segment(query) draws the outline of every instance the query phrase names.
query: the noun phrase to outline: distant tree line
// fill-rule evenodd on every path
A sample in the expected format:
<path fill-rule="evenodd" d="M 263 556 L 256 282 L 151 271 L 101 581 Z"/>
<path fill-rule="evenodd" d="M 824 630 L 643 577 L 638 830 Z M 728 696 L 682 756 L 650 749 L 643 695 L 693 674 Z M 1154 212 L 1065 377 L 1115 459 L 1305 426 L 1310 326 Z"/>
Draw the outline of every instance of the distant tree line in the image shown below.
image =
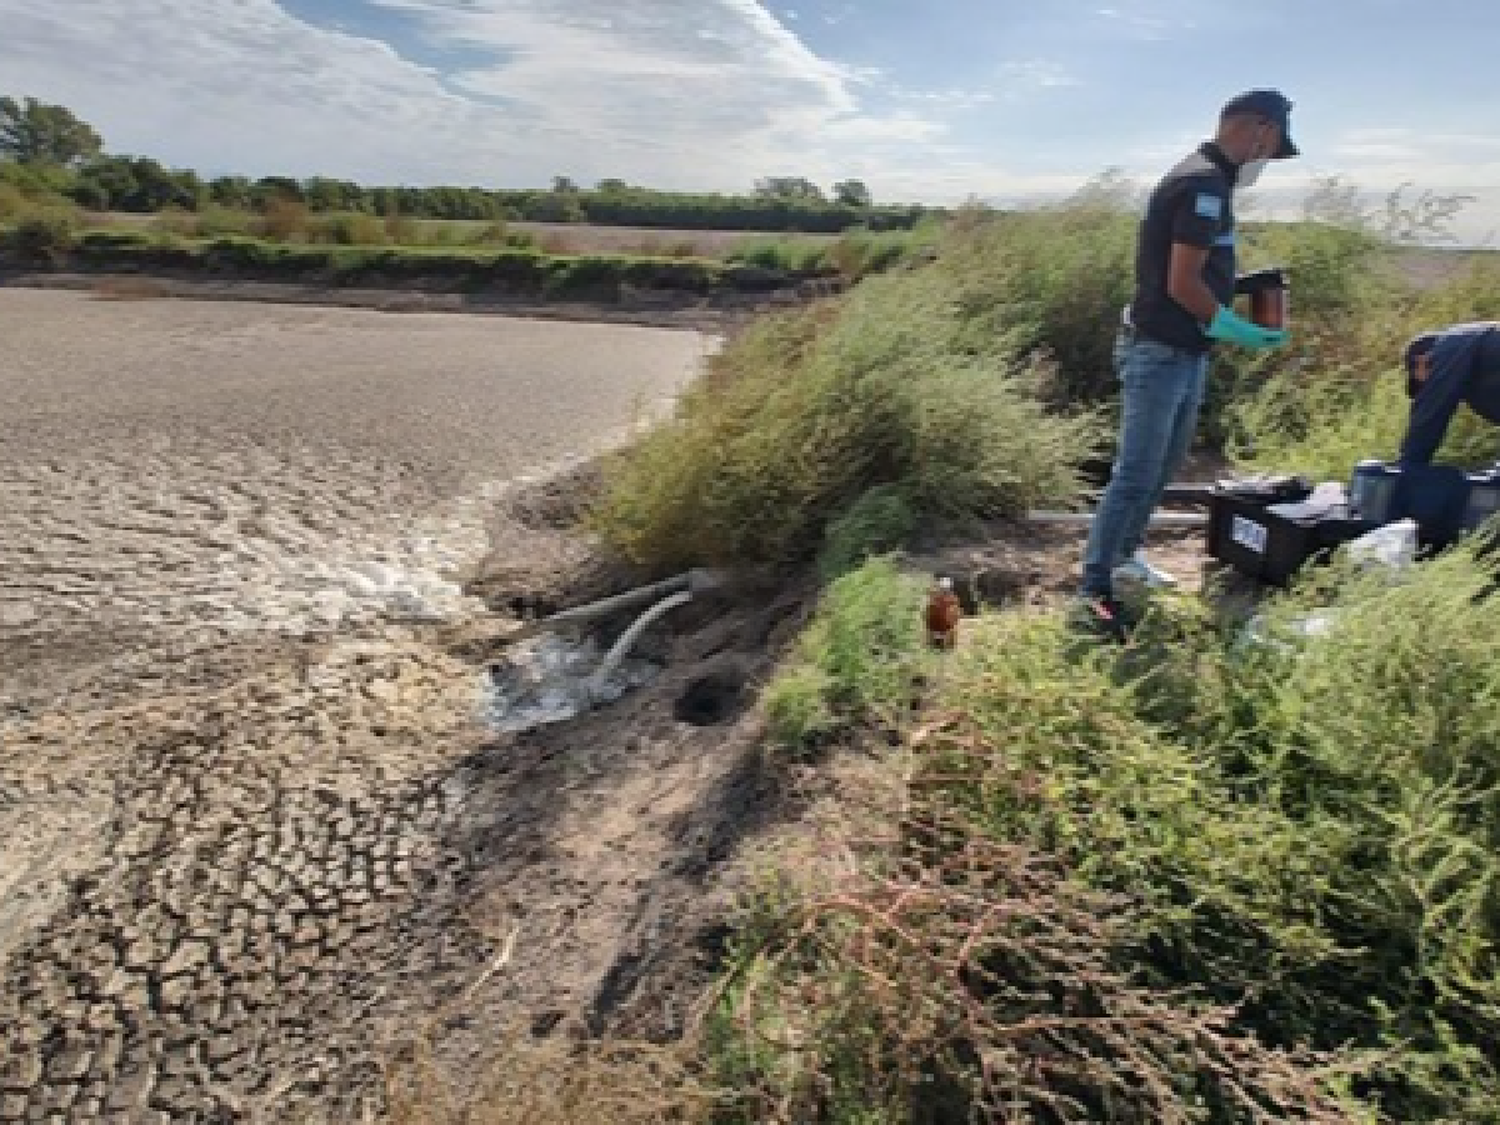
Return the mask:
<path fill-rule="evenodd" d="M 876 206 L 866 185 L 855 179 L 835 184 L 830 195 L 805 178 L 773 177 L 760 181 L 751 195 L 658 191 L 607 178 L 589 190 L 560 175 L 549 188 L 516 190 L 473 187 L 370 186 L 326 177 L 307 178 L 222 176 L 205 180 L 196 171 L 169 168 L 148 157 L 106 154 L 99 134 L 64 107 L 0 97 L 0 182 L 21 190 L 62 195 L 88 210 L 152 213 L 174 208 L 195 212 L 212 207 L 263 211 L 279 202 L 300 203 L 313 213 L 346 213 L 405 218 L 493 221 L 512 219 L 668 228 L 785 231 L 832 233 L 859 226 L 877 230 L 911 229 L 930 210 L 919 206 Z"/>

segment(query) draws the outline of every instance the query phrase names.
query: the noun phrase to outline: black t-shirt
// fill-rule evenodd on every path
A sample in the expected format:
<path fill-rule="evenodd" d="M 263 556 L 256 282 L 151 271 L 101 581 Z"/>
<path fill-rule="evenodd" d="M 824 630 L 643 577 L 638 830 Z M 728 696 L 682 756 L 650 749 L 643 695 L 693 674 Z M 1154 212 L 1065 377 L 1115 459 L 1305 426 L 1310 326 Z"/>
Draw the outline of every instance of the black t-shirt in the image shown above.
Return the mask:
<path fill-rule="evenodd" d="M 1204 281 L 1222 305 L 1229 305 L 1233 298 L 1236 274 L 1235 229 L 1231 195 L 1238 172 L 1214 143 L 1209 141 L 1171 170 L 1153 191 L 1139 229 L 1136 265 L 1136 289 L 1129 316 L 1137 332 L 1154 340 L 1196 352 L 1206 352 L 1212 344 L 1196 317 L 1168 295 L 1170 248 L 1174 242 L 1211 249 L 1204 268 Z"/>

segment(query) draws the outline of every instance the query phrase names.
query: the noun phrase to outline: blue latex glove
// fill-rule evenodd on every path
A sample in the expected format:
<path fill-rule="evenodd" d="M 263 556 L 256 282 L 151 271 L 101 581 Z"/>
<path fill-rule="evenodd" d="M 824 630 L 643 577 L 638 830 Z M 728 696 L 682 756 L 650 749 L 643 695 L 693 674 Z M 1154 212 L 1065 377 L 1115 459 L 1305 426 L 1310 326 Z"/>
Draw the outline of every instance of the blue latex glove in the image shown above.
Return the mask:
<path fill-rule="evenodd" d="M 1290 337 L 1286 330 L 1273 330 L 1264 328 L 1239 316 L 1228 308 L 1221 305 L 1205 332 L 1210 338 L 1258 350 L 1267 350 L 1285 345 Z"/>

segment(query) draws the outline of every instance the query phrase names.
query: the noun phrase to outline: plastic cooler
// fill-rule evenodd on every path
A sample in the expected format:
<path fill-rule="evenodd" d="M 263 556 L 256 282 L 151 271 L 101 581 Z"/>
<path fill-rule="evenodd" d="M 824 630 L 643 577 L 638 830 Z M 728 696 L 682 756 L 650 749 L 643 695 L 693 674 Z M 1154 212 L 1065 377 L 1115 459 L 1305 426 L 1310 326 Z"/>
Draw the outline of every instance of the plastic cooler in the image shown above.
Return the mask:
<path fill-rule="evenodd" d="M 1287 489 L 1279 493 L 1221 485 L 1209 497 L 1208 554 L 1245 575 L 1267 584 L 1285 586 L 1304 566 L 1326 562 L 1337 547 L 1379 527 L 1379 523 L 1353 517 L 1338 508 L 1328 515 L 1312 519 L 1292 519 L 1267 510 L 1273 506 L 1305 499 L 1311 489 Z"/>

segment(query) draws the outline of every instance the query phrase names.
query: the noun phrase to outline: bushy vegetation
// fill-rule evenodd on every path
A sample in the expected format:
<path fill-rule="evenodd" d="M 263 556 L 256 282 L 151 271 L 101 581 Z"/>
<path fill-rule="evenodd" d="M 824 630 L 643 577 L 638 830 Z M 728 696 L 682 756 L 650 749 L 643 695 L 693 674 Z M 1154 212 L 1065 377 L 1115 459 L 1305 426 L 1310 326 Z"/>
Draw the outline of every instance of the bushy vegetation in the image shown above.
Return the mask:
<path fill-rule="evenodd" d="M 161 269 L 204 274 L 225 273 L 252 279 L 297 281 L 334 285 L 377 285 L 410 282 L 448 290 L 498 290 L 559 297 L 618 298 L 622 286 L 706 294 L 725 283 L 722 263 L 696 259 L 655 259 L 614 256 L 553 257 L 530 249 L 496 249 L 482 245 L 463 247 L 376 247 L 273 242 L 249 237 L 185 238 L 159 233 L 127 231 L 77 233 L 70 221 L 32 218 L 17 226 L 0 244 L 0 261 L 21 265 L 74 261 L 91 267 L 122 270 Z"/>
<path fill-rule="evenodd" d="M 942 228 L 939 222 L 928 221 L 910 230 L 880 232 L 864 229 L 848 231 L 834 241 L 801 239 L 793 237 L 752 239 L 735 246 L 727 257 L 730 262 L 793 273 L 832 273 L 852 281 L 905 263 L 920 261 L 935 254 Z"/>
<path fill-rule="evenodd" d="M 760 321 L 714 362 L 712 374 L 686 393 L 674 418 L 645 435 L 616 467 L 611 488 L 596 513 L 596 525 L 619 549 L 640 562 L 657 565 L 808 557 L 817 551 L 829 526 L 871 489 L 883 487 L 928 519 L 1017 513 L 1034 504 L 1071 497 L 1080 485 L 1076 465 L 1092 451 L 1099 435 L 1091 415 L 1048 411 L 1034 392 L 1038 374 L 1025 363 L 1017 335 L 996 329 L 977 330 L 955 299 L 955 277 L 943 253 L 932 267 L 868 279 L 841 300 Z"/>
<path fill-rule="evenodd" d="M 51 265 L 63 261 L 72 250 L 77 229 L 76 217 L 64 209 L 32 209 L 7 230 L 0 231 L 0 261 L 10 260 L 22 265 Z"/>
<path fill-rule="evenodd" d="M 372 186 L 329 177 L 298 178 L 275 175 L 254 179 L 230 175 L 206 179 L 193 170 L 169 168 L 147 156 L 106 153 L 100 135 L 65 107 L 0 96 L 0 159 L 19 167 L 46 169 L 55 181 L 52 190 L 88 210 L 151 214 L 171 208 L 194 213 L 214 208 L 263 212 L 293 204 L 314 214 L 339 213 L 386 218 L 488 221 L 515 219 L 683 229 L 835 233 L 857 227 L 879 230 L 910 229 L 931 212 L 922 206 L 877 206 L 863 182 L 849 180 L 833 185 L 831 193 L 800 177 L 770 177 L 745 194 L 666 192 L 606 179 L 588 190 L 559 175 L 548 189 L 497 189 L 451 186 Z"/>
<path fill-rule="evenodd" d="M 1500 1121 L 1500 907 L 1500 759 L 1500 604 L 1492 562 L 1466 547 L 1400 580 L 1337 566 L 1269 603 L 1256 633 L 1189 598 L 1161 603 L 1130 650 L 1080 648 L 1055 615 L 997 614 L 966 622 L 966 645 L 937 672 L 915 665 L 921 584 L 881 559 L 837 582 L 769 702 L 774 720 L 831 730 L 833 713 L 905 732 L 903 819 L 829 885 L 784 890 L 748 922 L 721 1028 L 724 1064 L 792 1120 L 871 1121 L 956 1120 L 1004 1111 L 1017 1119 L 1091 1121 L 1381 1120 Z M 1333 621 L 1329 635 L 1310 638 L 1297 624 L 1315 611 Z M 883 704 L 816 710 L 807 699 L 858 701 L 873 691 Z"/>
<path fill-rule="evenodd" d="M 871 488 L 894 490 L 907 508 L 926 517 L 1015 510 L 1028 504 L 1069 499 L 1080 467 L 1098 448 L 1078 419 L 1112 406 L 1117 388 L 1112 352 L 1120 311 L 1129 298 L 1136 200 L 1128 185 L 1106 175 L 1060 206 L 1022 215 L 964 212 L 944 227 L 926 265 L 864 282 L 843 302 L 787 315 L 752 328 L 716 362 L 714 375 L 685 398 L 675 420 L 633 448 L 601 513 L 600 527 L 623 551 L 646 563 L 782 558 L 816 550 L 830 526 Z M 1404 275 L 1400 249 L 1365 217 L 1340 214 L 1248 229 L 1245 266 L 1284 264 L 1293 276 L 1293 347 L 1268 356 L 1223 349 L 1216 361 L 1201 435 L 1248 466 L 1344 480 L 1362 457 L 1394 455 L 1408 409 L 1397 367 L 1403 342 L 1422 327 L 1494 315 L 1494 263 L 1480 259 L 1471 275 L 1437 287 L 1416 285 Z M 1454 459 L 1473 459 L 1487 448 L 1488 430 L 1468 420 L 1454 426 L 1446 450 Z M 802 269 L 815 259 L 794 244 L 745 248 L 747 259 Z M 1390 211 L 1420 225 L 1423 217 L 1392 203 Z"/>
<path fill-rule="evenodd" d="M 999 332 L 1013 337 L 1024 354 L 1039 354 L 1049 361 L 1051 376 L 1041 393 L 1055 407 L 1104 401 L 1116 388 L 1112 357 L 1115 331 L 1131 290 L 1131 271 L 1136 219 L 1121 186 L 1105 177 L 1064 203 L 1024 214 L 991 216 L 978 212 L 962 216 L 944 247 L 945 266 L 955 278 L 954 299 L 973 337 Z"/>
<path fill-rule="evenodd" d="M 799 640 L 794 652 L 766 693 L 766 706 L 772 737 L 790 749 L 809 749 L 833 736 L 862 727 L 875 729 L 895 727 L 908 717 L 916 683 L 931 663 L 920 633 L 912 627 L 912 607 L 920 601 L 922 586 L 914 576 L 902 572 L 887 558 L 875 558 L 833 582 L 826 593 L 822 611 Z"/>

